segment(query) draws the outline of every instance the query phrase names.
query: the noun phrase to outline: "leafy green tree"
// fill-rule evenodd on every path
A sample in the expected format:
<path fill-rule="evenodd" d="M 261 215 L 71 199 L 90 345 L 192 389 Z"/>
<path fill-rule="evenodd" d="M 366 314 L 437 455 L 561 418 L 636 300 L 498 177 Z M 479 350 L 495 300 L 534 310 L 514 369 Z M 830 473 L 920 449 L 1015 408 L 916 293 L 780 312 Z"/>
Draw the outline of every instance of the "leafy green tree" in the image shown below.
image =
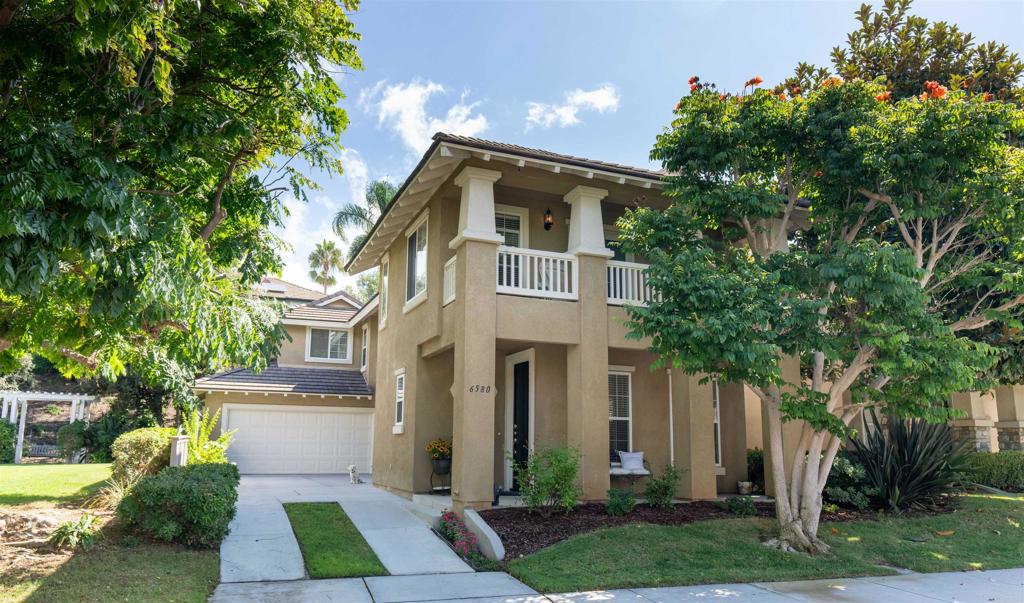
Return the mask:
<path fill-rule="evenodd" d="M 943 403 L 952 392 L 978 389 L 997 356 L 994 348 L 970 335 L 983 328 L 1020 325 L 1024 303 L 1024 151 L 1008 141 L 1024 127 L 1024 113 L 1013 104 L 928 83 L 917 96 L 893 102 L 882 83 L 825 78 L 819 88 L 794 99 L 764 89 L 731 98 L 697 82 L 692 94 L 681 99 L 669 129 L 659 137 L 651 155 L 668 170 L 667 191 L 674 201 L 668 211 L 634 210 L 621 221 L 623 247 L 650 260 L 649 283 L 659 295 L 647 307 L 629 307 L 629 325 L 635 337 L 651 337 L 652 349 L 674 367 L 724 381 L 746 383 L 762 400 L 768 428 L 769 469 L 775 486 L 780 548 L 819 552 L 829 549 L 817 536 L 822 490 L 850 424 L 867 408 L 943 422 L 952 415 Z M 801 358 L 805 377 L 795 384 L 784 380 L 779 361 L 784 356 Z M 795 421 L 796 445 L 784 460 L 783 422 Z"/>
<path fill-rule="evenodd" d="M 365 302 L 377 294 L 379 282 L 378 270 L 372 270 L 360 274 L 357 278 L 356 286 L 358 298 Z"/>
<path fill-rule="evenodd" d="M 325 240 L 318 243 L 308 259 L 310 266 L 309 277 L 315 282 L 322 286 L 326 295 L 328 288 L 336 284 L 337 280 L 335 274 L 342 269 L 344 262 L 343 252 L 332 240 Z"/>
<path fill-rule="evenodd" d="M 353 237 L 350 246 L 350 259 L 363 246 L 370 231 L 383 211 L 398 192 L 398 188 L 388 180 L 381 179 L 370 183 L 366 187 L 364 201 L 362 205 L 351 203 L 344 206 L 338 211 L 334 219 L 334 228 L 336 233 L 344 241 L 346 237 L 344 230 L 351 227 L 360 227 L 363 232 Z"/>
<path fill-rule="evenodd" d="M 358 38 L 346 13 L 357 3 L 263 0 L 259 2 L 147 2 L 5 0 L 0 6 L 0 308 L 0 364 L 8 366 L 28 351 L 50 358 L 65 375 L 102 374 L 113 379 L 130 363 L 146 381 L 159 383 L 185 397 L 194 374 L 228 365 L 264 366 L 284 337 L 279 325 L 280 309 L 250 294 L 262 275 L 278 271 L 280 242 L 269 230 L 280 223 L 287 193 L 303 200 L 312 183 L 295 165 L 338 172 L 339 134 L 348 124 L 334 72 L 362 67 L 353 42 Z"/>

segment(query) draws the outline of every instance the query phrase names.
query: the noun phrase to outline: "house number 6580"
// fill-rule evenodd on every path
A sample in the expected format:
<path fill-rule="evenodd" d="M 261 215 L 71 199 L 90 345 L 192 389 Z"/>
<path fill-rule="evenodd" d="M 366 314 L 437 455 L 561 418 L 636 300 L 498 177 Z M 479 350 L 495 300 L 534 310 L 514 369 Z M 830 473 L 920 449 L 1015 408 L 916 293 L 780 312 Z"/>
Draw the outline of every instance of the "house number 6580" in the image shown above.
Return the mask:
<path fill-rule="evenodd" d="M 470 385 L 468 389 L 469 393 L 491 393 L 493 387 L 489 385 Z"/>

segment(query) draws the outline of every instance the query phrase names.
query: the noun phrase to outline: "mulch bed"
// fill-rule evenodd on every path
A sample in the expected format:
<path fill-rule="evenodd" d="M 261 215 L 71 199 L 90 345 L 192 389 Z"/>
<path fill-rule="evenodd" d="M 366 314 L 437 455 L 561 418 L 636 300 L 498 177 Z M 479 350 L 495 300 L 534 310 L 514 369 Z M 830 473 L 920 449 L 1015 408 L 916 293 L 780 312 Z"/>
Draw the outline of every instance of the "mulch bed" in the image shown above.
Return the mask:
<path fill-rule="evenodd" d="M 631 513 L 624 516 L 609 516 L 603 503 L 588 503 L 578 506 L 572 513 L 564 514 L 557 512 L 546 518 L 537 513 L 530 513 L 526 508 L 505 508 L 482 510 L 480 514 L 501 539 L 506 551 L 506 559 L 511 560 L 537 551 L 574 536 L 604 528 L 641 523 L 664 525 L 682 525 L 700 521 L 733 518 L 738 516 L 712 501 L 696 501 L 677 504 L 668 509 L 654 508 L 644 504 L 638 504 Z M 822 521 L 851 521 L 877 518 L 876 512 L 871 511 L 861 512 L 842 509 L 835 513 L 822 512 Z M 755 502 L 758 517 L 774 518 L 774 502 Z"/>

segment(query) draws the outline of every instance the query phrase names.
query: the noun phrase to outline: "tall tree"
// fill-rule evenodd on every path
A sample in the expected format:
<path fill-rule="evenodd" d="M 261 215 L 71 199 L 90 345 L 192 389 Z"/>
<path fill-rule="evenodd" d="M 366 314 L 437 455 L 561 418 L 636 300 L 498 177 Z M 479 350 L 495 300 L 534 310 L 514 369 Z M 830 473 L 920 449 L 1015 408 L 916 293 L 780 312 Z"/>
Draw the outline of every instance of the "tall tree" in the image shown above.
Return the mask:
<path fill-rule="evenodd" d="M 335 285 L 337 281 L 335 274 L 342 269 L 344 262 L 344 257 L 340 248 L 331 240 L 325 240 L 318 243 L 308 259 L 310 266 L 309 277 L 315 282 L 322 286 L 326 295 L 329 287 Z"/>
<path fill-rule="evenodd" d="M 1024 114 L 1016 105 L 926 82 L 918 96 L 893 102 L 883 83 L 829 79 L 796 100 L 767 90 L 729 97 L 697 82 L 692 93 L 681 100 L 669 129 L 659 137 L 651 156 L 672 174 L 666 188 L 674 203 L 667 211 L 634 210 L 621 221 L 625 249 L 649 258 L 649 283 L 658 294 L 647 307 L 629 307 L 630 327 L 635 337 L 651 337 L 652 349 L 675 367 L 725 381 L 746 383 L 761 399 L 766 417 L 781 548 L 817 552 L 829 549 L 817 536 L 822 493 L 836 455 L 853 422 L 867 408 L 943 422 L 952 416 L 943 402 L 952 392 L 981 388 L 996 356 L 992 347 L 970 336 L 981 328 L 1020 325 L 1024 315 L 1024 151 L 1010 143 L 1007 133 L 1021 134 Z M 779 358 L 801 357 L 806 378 L 791 384 L 782 379 Z M 783 422 L 799 420 L 798 442 L 784 459 Z"/>
<path fill-rule="evenodd" d="M 345 230 L 352 227 L 359 227 L 363 231 L 354 237 L 350 243 L 350 259 L 362 247 L 370 231 L 387 206 L 398 192 L 398 188 L 385 178 L 371 182 L 366 186 L 364 199 L 362 204 L 351 203 L 344 206 L 337 213 L 334 219 L 334 228 L 337 235 L 344 241 L 346 237 Z"/>
<path fill-rule="evenodd" d="M 357 3 L 262 0 L 258 2 L 198 2 L 5 0 L 0 6 L 0 326 L 0 364 L 9 365 L 28 351 L 44 355 L 68 375 L 99 373 L 114 378 L 129 364 L 148 380 L 159 382 L 185 397 L 195 373 L 238 364 L 260 368 L 276 351 L 282 336 L 278 309 L 251 295 L 252 285 L 280 267 L 279 242 L 269 230 L 281 222 L 285 192 L 302 199 L 313 183 L 294 166 L 298 163 L 337 173 L 340 132 L 348 125 L 334 71 L 361 68 L 354 43 L 358 38 L 346 13 Z"/>

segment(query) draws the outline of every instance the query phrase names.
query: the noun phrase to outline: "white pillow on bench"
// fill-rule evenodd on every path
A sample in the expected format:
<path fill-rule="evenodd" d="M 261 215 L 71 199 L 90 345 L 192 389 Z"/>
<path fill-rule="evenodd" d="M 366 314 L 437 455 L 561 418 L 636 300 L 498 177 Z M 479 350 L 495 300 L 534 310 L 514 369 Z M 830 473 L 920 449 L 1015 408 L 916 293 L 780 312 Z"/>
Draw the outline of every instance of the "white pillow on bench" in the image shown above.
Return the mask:
<path fill-rule="evenodd" d="M 619 454 L 622 469 L 628 471 L 644 471 L 644 464 L 643 462 L 644 452 L 626 452 L 620 451 Z"/>

